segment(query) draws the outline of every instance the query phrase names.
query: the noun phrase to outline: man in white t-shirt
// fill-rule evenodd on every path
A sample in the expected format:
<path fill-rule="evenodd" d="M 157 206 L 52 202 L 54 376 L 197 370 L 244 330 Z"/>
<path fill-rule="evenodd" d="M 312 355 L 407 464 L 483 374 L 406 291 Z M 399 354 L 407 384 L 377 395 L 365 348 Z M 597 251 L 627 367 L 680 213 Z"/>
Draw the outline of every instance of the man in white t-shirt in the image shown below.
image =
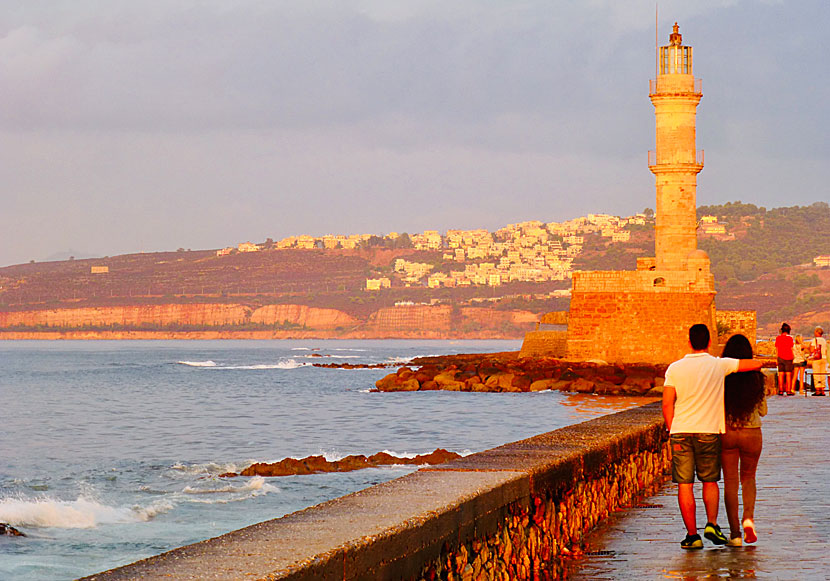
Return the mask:
<path fill-rule="evenodd" d="M 707 325 L 697 324 L 689 329 L 689 341 L 692 352 L 669 366 L 666 372 L 663 396 L 663 413 L 669 433 L 672 456 L 672 481 L 678 483 L 678 501 L 687 534 L 680 546 L 685 549 L 699 549 L 704 546 L 696 527 L 696 507 L 693 488 L 695 473 L 703 485 L 703 500 L 708 521 L 704 530 L 704 536 L 715 544 L 722 545 L 728 542 L 717 524 L 719 502 L 720 456 L 720 434 L 725 433 L 724 390 L 724 376 L 737 371 L 753 371 L 761 368 L 761 361 L 718 358 L 709 355 L 710 334 Z"/>

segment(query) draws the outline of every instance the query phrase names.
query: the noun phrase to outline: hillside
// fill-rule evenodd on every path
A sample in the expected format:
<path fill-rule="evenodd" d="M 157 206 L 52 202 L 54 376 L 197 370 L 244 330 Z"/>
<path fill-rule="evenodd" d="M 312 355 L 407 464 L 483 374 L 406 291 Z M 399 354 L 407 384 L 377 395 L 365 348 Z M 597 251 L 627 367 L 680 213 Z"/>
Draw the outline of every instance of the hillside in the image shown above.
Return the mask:
<path fill-rule="evenodd" d="M 319 331 L 328 336 L 394 336 L 394 329 L 406 328 L 405 336 L 417 335 L 419 325 L 427 325 L 435 336 L 521 337 L 543 312 L 568 308 L 561 293 L 571 285 L 563 273 L 573 270 L 634 269 L 637 257 L 653 255 L 653 221 L 647 212 L 636 219 L 619 219 L 602 215 L 561 224 L 534 222 L 512 225 L 494 233 L 450 231 L 428 250 L 414 247 L 428 239 L 427 234 L 386 239 L 368 236 L 355 248 L 296 248 L 280 248 L 272 240 L 250 252 L 180 251 L 25 264 L 0 268 L 0 328 L 22 332 L 71 329 L 87 331 L 201 331 L 218 329 L 300 335 Z M 770 210 L 739 202 L 699 208 L 699 247 L 710 253 L 720 309 L 754 309 L 758 312 L 759 336 L 774 334 L 781 321 L 788 320 L 798 332 L 808 333 L 816 323 L 830 328 L 830 269 L 814 265 L 815 256 L 830 254 L 830 245 L 820 233 L 830 228 L 830 207 L 823 203 Z M 381 289 L 367 292 L 367 280 L 385 281 Z M 625 241 L 610 238 L 608 228 L 624 235 Z M 193 305 L 187 310 L 173 305 Z"/>

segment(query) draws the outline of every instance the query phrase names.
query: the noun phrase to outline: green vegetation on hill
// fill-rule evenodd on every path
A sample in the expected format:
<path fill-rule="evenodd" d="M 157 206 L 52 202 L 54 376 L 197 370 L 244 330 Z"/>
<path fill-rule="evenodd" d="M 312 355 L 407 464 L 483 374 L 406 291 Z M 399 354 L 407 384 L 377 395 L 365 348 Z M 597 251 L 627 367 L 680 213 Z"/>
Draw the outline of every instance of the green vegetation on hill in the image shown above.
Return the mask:
<path fill-rule="evenodd" d="M 719 281 L 750 281 L 784 267 L 811 263 L 815 256 L 828 253 L 828 243 L 825 237 L 830 230 L 830 206 L 822 201 L 811 205 L 769 209 L 739 202 L 717 206 L 703 206 L 698 209 L 698 217 L 709 215 L 717 216 L 719 221 L 727 226 L 727 231 L 737 233 L 735 240 L 722 241 L 712 238 L 701 238 L 698 246 L 708 252 L 712 263 L 712 270 Z"/>

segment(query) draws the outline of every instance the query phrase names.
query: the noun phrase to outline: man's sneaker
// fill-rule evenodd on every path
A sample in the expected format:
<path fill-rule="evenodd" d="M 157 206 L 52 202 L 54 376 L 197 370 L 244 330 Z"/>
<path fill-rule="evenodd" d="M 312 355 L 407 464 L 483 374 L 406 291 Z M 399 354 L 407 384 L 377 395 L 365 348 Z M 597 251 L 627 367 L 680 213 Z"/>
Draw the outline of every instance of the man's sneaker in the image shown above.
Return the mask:
<path fill-rule="evenodd" d="M 722 532 L 720 528 L 717 524 L 707 523 L 704 530 L 704 537 L 709 540 L 716 545 L 723 545 L 727 544 L 728 540 Z"/>
<path fill-rule="evenodd" d="M 697 534 L 693 535 L 687 534 L 685 538 L 681 543 L 681 549 L 703 549 L 703 543 L 701 537 Z"/>
<path fill-rule="evenodd" d="M 727 546 L 732 547 L 741 547 L 742 545 L 742 538 L 740 537 L 733 537 L 728 540 L 727 545 Z"/>

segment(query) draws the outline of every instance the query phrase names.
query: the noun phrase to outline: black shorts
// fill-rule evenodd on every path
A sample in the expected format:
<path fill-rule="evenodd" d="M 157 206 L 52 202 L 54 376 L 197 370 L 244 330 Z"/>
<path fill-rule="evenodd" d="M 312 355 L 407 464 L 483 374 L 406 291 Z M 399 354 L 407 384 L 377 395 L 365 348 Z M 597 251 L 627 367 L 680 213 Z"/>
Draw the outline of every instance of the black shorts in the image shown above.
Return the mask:
<path fill-rule="evenodd" d="M 794 368 L 793 360 L 788 360 L 777 357 L 778 369 L 779 372 L 793 372 Z"/>
<path fill-rule="evenodd" d="M 693 483 L 695 474 L 701 482 L 716 482 L 720 480 L 721 462 L 721 443 L 720 434 L 696 433 L 671 434 L 670 441 L 672 456 L 672 481 L 676 483 Z"/>

